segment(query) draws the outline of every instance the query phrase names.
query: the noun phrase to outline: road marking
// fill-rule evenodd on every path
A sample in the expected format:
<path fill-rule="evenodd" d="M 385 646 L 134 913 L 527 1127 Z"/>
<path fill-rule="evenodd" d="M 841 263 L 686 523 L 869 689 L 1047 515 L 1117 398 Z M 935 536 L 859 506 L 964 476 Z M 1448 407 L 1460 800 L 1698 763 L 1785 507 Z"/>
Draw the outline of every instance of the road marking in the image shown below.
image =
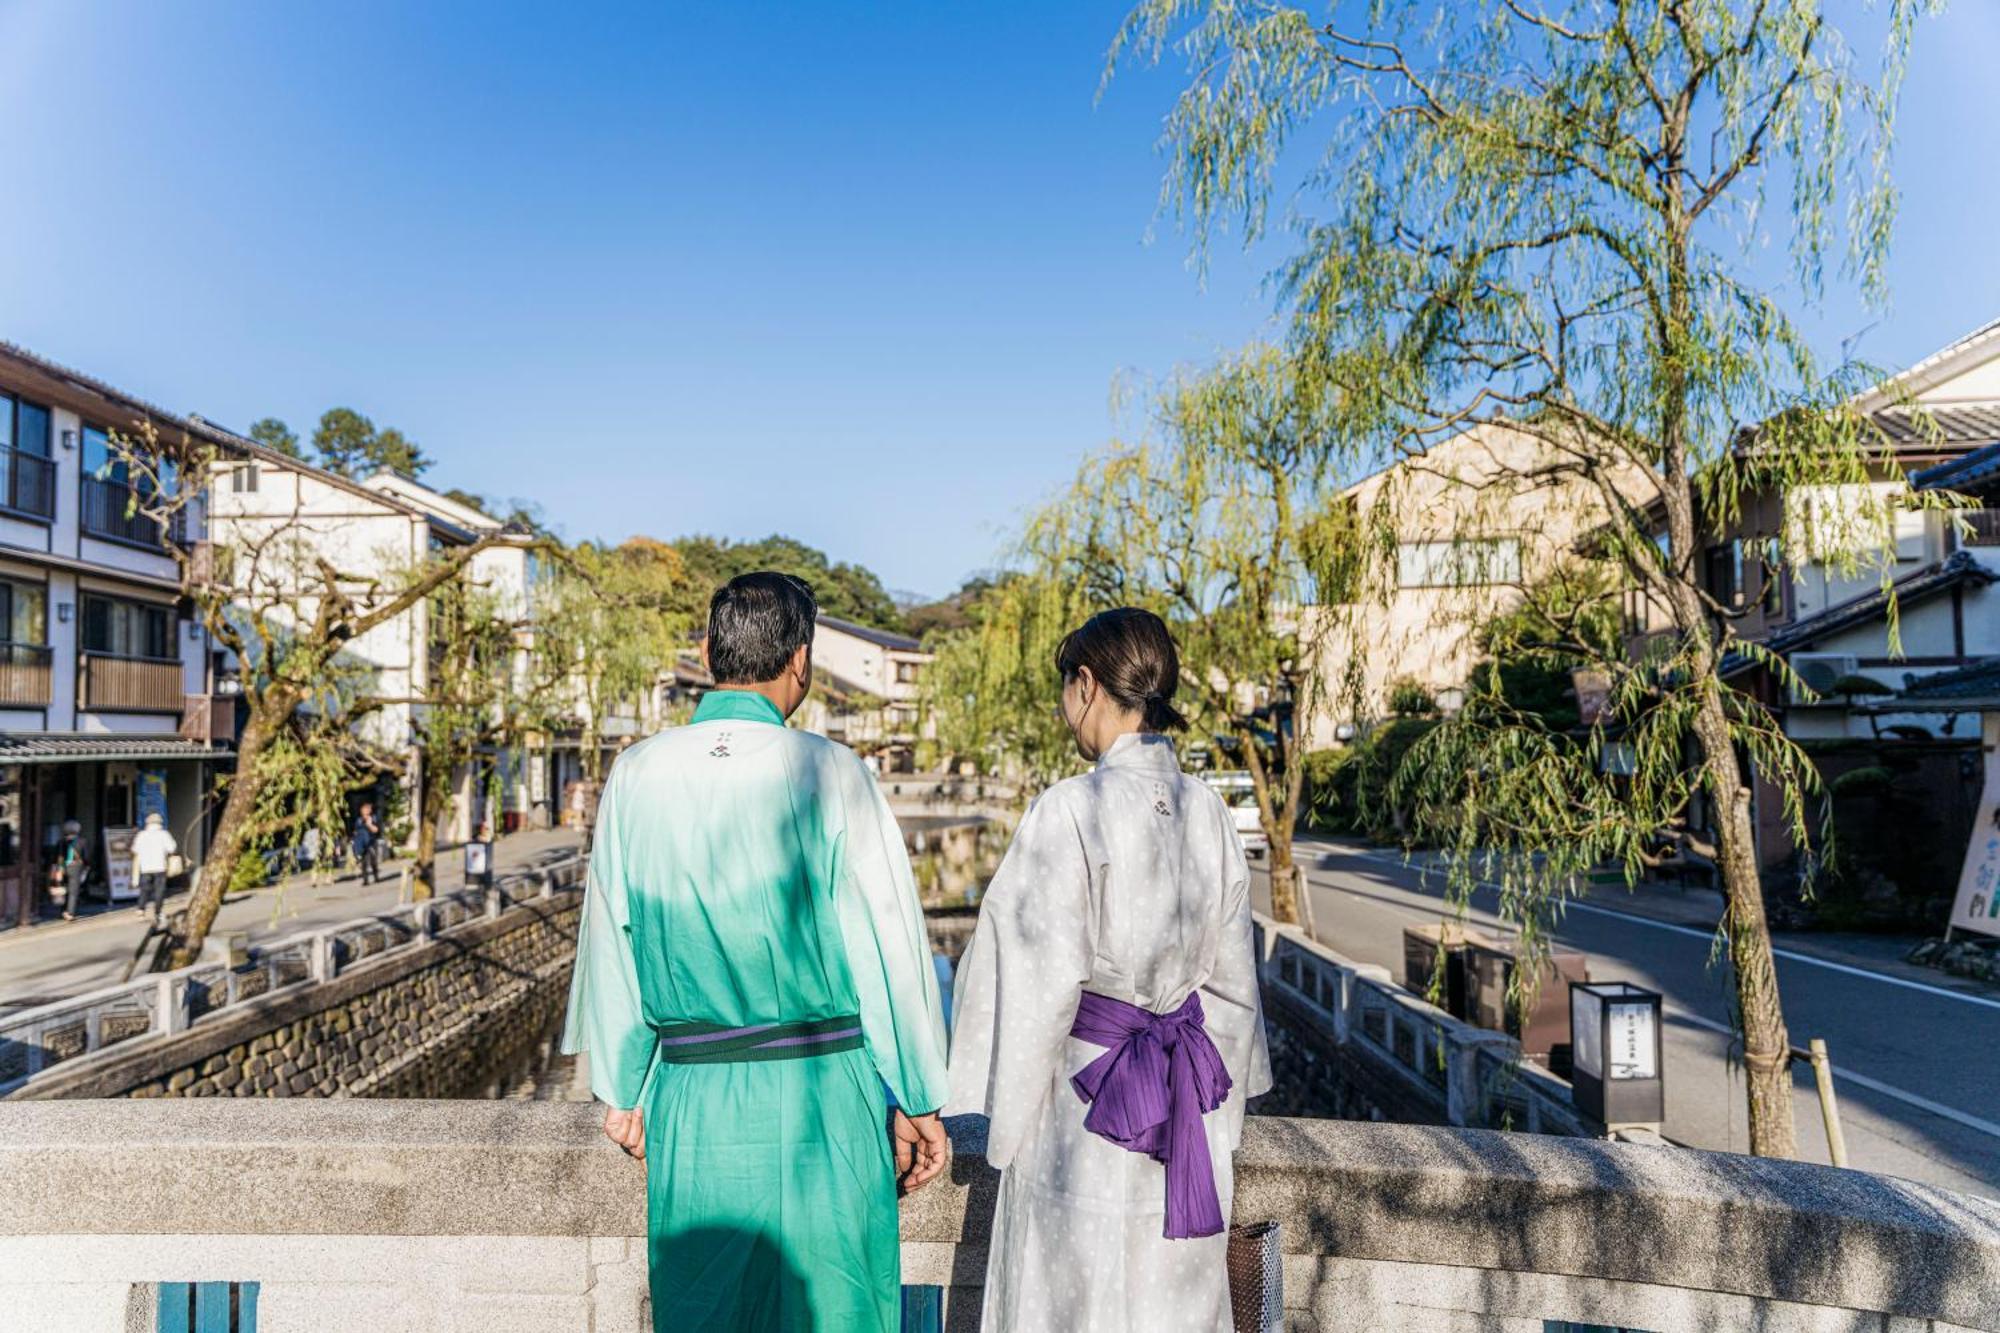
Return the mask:
<path fill-rule="evenodd" d="M 1776 957 L 1999 1011 L 2000 999 L 1907 979 L 1832 961 L 1774 946 L 1773 952 Z M 1565 904 L 1564 911 L 1581 911 L 1708 941 L 1714 939 L 1714 933 L 1569 899 Z M 1432 868 L 1414 864 L 1385 854 L 1336 848 L 1335 853 L 1415 872 L 1425 880 L 1431 876 Z M 1497 891 L 1498 886 L 1480 879 L 1480 887 Z"/>
<path fill-rule="evenodd" d="M 1845 1081 L 1900 1101 L 1992 1137 L 2000 1138 L 2000 1124 L 1953 1108 L 1843 1067 L 1836 1063 L 1833 1072 L 1836 1082 Z M 1734 1039 L 1738 1035 L 1730 1027 L 1682 1009 L 1674 1008 L 1665 1011 L 1667 1016 Z"/>

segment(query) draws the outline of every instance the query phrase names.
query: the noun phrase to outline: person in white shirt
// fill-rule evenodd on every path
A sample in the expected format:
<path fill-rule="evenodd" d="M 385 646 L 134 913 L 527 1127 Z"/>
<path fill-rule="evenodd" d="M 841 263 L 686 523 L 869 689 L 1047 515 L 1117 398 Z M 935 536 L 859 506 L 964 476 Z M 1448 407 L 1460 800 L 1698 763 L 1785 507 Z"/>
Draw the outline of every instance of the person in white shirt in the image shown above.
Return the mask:
<path fill-rule="evenodd" d="M 176 840 L 165 827 L 161 815 L 156 812 L 146 815 L 144 828 L 133 838 L 131 848 L 140 890 L 139 910 L 144 911 L 150 901 L 155 922 L 162 920 L 169 858 L 179 851 Z"/>

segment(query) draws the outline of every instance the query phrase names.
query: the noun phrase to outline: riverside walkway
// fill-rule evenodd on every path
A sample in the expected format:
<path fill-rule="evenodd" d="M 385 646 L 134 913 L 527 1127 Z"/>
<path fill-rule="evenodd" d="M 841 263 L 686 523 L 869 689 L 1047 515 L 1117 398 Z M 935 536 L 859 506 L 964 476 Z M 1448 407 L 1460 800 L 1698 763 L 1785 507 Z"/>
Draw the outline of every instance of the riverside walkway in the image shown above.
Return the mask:
<path fill-rule="evenodd" d="M 73 922 L 53 921 L 0 934 L 0 1006 L 11 1008 L 77 994 L 118 983 L 147 930 L 143 916 L 129 907 L 83 916 Z M 210 938 L 243 933 L 251 944 L 317 927 L 329 926 L 396 906 L 406 891 L 401 875 L 411 862 L 404 858 L 384 863 L 384 881 L 365 886 L 353 867 L 332 876 L 299 874 L 252 892 L 228 896 L 219 913 Z M 502 874 L 575 849 L 580 841 L 573 830 L 534 830 L 495 840 L 495 869 Z M 462 852 L 455 847 L 439 851 L 439 890 L 446 893 L 464 886 Z M 182 895 L 168 899 L 169 911 L 185 900 Z"/>

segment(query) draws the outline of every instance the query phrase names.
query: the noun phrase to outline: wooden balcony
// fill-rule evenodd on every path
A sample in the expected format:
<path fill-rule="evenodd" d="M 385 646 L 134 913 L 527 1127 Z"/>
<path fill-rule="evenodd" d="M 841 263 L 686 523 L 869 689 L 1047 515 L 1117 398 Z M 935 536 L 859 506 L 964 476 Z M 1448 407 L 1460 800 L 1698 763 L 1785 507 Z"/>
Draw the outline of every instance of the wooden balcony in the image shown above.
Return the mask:
<path fill-rule="evenodd" d="M 85 653 L 79 669 L 79 707 L 93 711 L 148 712 L 181 715 L 184 710 L 183 666 L 179 660 L 134 658 Z"/>
<path fill-rule="evenodd" d="M 45 707 L 51 702 L 52 650 L 45 646 L 8 643 L 0 643 L 0 706 Z"/>
<path fill-rule="evenodd" d="M 201 694 L 185 696 L 180 733 L 183 738 L 214 746 L 232 745 L 235 739 L 237 694 Z"/>

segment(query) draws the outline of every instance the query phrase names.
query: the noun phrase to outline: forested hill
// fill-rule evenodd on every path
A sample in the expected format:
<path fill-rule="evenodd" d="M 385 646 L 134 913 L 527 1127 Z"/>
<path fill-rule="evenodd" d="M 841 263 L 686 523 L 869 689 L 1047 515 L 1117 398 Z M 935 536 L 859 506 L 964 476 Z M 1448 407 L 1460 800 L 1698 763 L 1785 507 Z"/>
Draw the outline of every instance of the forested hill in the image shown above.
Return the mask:
<path fill-rule="evenodd" d="M 810 582 L 826 615 L 893 632 L 907 632 L 905 617 L 876 574 L 858 565 L 831 562 L 824 553 L 792 538 L 776 534 L 757 541 L 738 541 L 701 535 L 676 539 L 669 543 L 679 554 L 693 586 L 710 589 L 741 573 L 767 569 L 793 574 Z"/>

